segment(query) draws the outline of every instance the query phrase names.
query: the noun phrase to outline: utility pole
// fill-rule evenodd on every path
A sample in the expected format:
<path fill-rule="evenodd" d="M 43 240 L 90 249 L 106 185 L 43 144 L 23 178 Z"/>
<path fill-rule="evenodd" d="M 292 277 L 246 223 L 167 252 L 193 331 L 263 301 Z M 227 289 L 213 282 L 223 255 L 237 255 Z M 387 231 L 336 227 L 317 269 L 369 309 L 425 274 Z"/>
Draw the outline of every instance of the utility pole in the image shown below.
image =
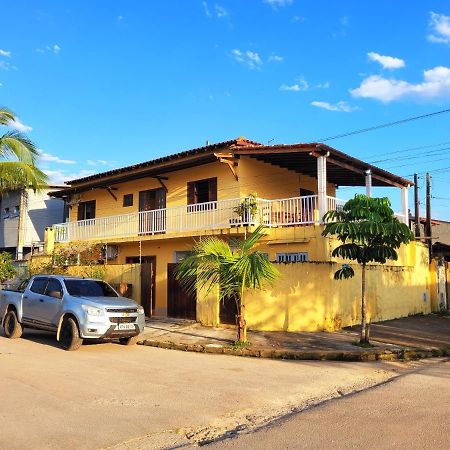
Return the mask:
<path fill-rule="evenodd" d="M 431 261 L 432 251 L 432 241 L 431 218 L 431 195 L 430 176 L 428 172 L 426 174 L 426 215 L 425 234 L 428 244 L 430 261 Z"/>
<path fill-rule="evenodd" d="M 418 180 L 418 176 L 415 172 L 414 177 L 414 203 L 415 225 L 415 236 L 416 238 L 420 238 L 420 223 L 419 202 L 419 195 Z"/>

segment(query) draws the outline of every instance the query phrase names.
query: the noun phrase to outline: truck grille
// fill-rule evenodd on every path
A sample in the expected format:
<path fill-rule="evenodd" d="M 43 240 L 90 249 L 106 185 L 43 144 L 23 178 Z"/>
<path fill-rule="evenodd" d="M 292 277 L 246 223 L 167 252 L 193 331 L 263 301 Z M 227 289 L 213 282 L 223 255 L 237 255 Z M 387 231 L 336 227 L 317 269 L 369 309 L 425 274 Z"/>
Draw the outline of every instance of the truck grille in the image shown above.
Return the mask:
<path fill-rule="evenodd" d="M 109 319 L 111 323 L 132 323 L 136 322 L 137 317 L 110 317 Z"/>
<path fill-rule="evenodd" d="M 137 309 L 135 308 L 108 308 L 105 310 L 109 313 L 137 313 Z"/>

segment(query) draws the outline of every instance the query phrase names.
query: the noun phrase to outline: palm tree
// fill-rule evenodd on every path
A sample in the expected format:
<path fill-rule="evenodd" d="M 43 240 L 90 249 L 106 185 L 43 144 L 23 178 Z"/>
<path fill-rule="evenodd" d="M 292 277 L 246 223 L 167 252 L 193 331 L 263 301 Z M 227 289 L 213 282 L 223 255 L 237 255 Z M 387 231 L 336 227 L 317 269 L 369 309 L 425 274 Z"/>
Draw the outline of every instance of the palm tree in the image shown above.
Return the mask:
<path fill-rule="evenodd" d="M 397 250 L 402 244 L 406 244 L 414 239 L 414 235 L 406 224 L 400 222 L 395 216 L 388 198 L 373 198 L 362 195 L 356 195 L 353 199 L 346 202 L 342 209 L 334 211 L 328 211 L 324 216 L 325 227 L 322 236 L 335 235 L 343 243 L 332 251 L 332 256 L 357 261 L 361 266 L 362 271 L 361 286 L 361 325 L 360 344 L 369 344 L 369 338 L 366 309 L 366 267 L 368 263 L 373 262 L 385 264 L 387 260 L 398 260 Z M 333 275 L 336 280 L 352 278 L 354 274 L 353 268 L 346 263 Z"/>
<path fill-rule="evenodd" d="M 247 343 L 247 326 L 245 318 L 245 309 L 244 294 L 246 290 L 262 289 L 265 283 L 272 284 L 279 275 L 278 271 L 263 252 L 254 249 L 255 246 L 265 234 L 262 226 L 258 226 L 245 240 L 226 240 L 213 236 L 203 237 L 195 244 L 192 255 L 188 256 L 181 261 L 176 272 L 176 277 L 184 286 L 189 293 L 198 290 L 203 290 L 207 295 L 217 288 L 219 292 L 218 301 L 223 301 L 227 298 L 232 298 L 236 301 L 237 313 L 236 317 L 237 331 L 237 343 Z"/>
<path fill-rule="evenodd" d="M 21 133 L 17 131 L 8 131 L 0 137 L 0 195 L 7 190 L 17 189 L 23 187 L 29 187 L 36 190 L 40 189 L 47 184 L 48 176 L 36 167 L 36 161 L 39 154 L 37 149 L 31 140 Z M 4 107 L 0 107 L 0 125 L 9 126 L 16 120 L 16 116 L 11 111 Z"/>

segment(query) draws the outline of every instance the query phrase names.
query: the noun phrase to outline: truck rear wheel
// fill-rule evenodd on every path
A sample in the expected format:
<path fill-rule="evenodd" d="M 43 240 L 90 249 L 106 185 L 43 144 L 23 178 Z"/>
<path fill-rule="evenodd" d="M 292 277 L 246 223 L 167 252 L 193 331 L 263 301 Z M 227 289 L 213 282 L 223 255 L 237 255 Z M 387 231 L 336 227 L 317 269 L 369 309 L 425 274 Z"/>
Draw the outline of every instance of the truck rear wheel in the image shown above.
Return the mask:
<path fill-rule="evenodd" d="M 120 338 L 119 341 L 121 344 L 129 346 L 134 345 L 138 342 L 139 338 L 139 335 L 138 335 L 127 338 Z"/>
<path fill-rule="evenodd" d="M 22 326 L 18 320 L 15 310 L 9 310 L 6 315 L 4 321 L 4 331 L 7 338 L 13 339 L 20 338 L 22 335 L 23 330 Z"/>
<path fill-rule="evenodd" d="M 77 324 L 73 318 L 68 317 L 63 322 L 60 334 L 60 339 L 61 345 L 64 350 L 71 351 L 79 349 L 83 342 L 83 340 L 80 336 Z"/>

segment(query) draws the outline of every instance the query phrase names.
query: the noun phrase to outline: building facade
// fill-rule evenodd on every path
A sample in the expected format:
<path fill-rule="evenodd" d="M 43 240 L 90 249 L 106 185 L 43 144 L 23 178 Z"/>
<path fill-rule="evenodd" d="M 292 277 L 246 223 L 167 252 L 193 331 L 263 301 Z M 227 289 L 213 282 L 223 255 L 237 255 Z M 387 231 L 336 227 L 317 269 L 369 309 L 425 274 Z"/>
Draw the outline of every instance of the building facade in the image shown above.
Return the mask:
<path fill-rule="evenodd" d="M 54 224 L 52 232 L 56 245 L 67 245 L 74 242 L 104 243 L 106 264 L 140 264 L 141 276 L 140 286 L 134 290 L 133 297 L 143 305 L 148 315 L 194 318 L 213 323 L 234 321 L 233 302 L 209 309 L 194 296 L 187 296 L 174 278 L 175 265 L 191 250 L 195 240 L 205 235 L 242 238 L 256 226 L 263 223 L 267 233 L 261 245 L 271 261 L 281 264 L 293 264 L 333 262 L 331 251 L 334 244 L 331 239 L 322 237 L 321 219 L 326 211 L 340 207 L 344 203 L 336 197 L 339 186 L 366 186 L 368 194 L 376 186 L 399 188 L 403 207 L 399 217 L 406 223 L 408 216 L 407 192 L 411 182 L 349 156 L 333 148 L 316 143 L 304 144 L 265 146 L 243 138 L 206 146 L 139 164 L 71 181 L 67 187 L 51 194 L 65 200 L 70 210 L 68 223 Z M 411 261 L 411 252 L 405 249 L 402 254 L 403 261 Z M 210 313 L 214 316 L 211 320 L 205 320 Z"/>
<path fill-rule="evenodd" d="M 21 260 L 30 254 L 33 246 L 41 244 L 44 240 L 44 232 L 46 228 L 57 222 L 64 220 L 64 203 L 61 199 L 49 197 L 48 193 L 61 189 L 61 186 L 51 186 L 36 192 L 31 189 L 21 189 L 7 192 L 3 194 L 0 200 L 0 209 L 1 213 L 0 222 L 0 251 L 7 251 L 11 253 L 15 259 Z"/>

